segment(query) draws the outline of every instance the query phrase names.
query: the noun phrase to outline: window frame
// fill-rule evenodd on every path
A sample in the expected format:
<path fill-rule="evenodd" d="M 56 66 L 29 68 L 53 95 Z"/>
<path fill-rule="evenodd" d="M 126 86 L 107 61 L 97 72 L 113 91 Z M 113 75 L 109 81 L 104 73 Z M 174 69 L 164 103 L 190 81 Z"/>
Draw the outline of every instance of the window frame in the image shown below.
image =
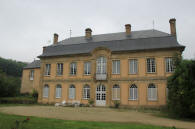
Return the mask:
<path fill-rule="evenodd" d="M 29 75 L 29 80 L 34 80 L 34 74 L 35 70 L 33 69 L 31 69 Z"/>
<path fill-rule="evenodd" d="M 49 93 L 50 89 L 49 91 L 49 85 L 47 84 L 45 84 L 43 88 L 43 98 L 49 98 Z M 45 88 L 47 87 L 47 95 L 45 95 L 46 91 L 45 92 L 46 89 Z"/>
<path fill-rule="evenodd" d="M 148 101 L 157 101 L 158 99 L 158 89 L 156 85 L 152 83 L 150 83 L 147 88 L 147 97 Z"/>
<path fill-rule="evenodd" d="M 112 60 L 112 74 L 120 74 L 120 70 L 121 72 L 120 68 L 121 68 L 120 64 L 120 60 Z M 114 67 L 115 65 L 115 69 Z M 117 62 L 118 62 L 118 63 L 117 64 Z M 115 63 L 115 64 L 114 65 L 114 63 Z M 119 66 L 118 67 L 118 65 L 119 65 Z M 118 70 L 118 68 L 119 68 L 119 69 Z"/>
<path fill-rule="evenodd" d="M 157 68 L 156 63 L 156 59 L 153 57 L 149 58 L 147 58 L 146 61 L 146 67 L 147 73 L 156 73 L 157 70 L 155 69 Z M 149 62 L 147 61 L 150 60 Z M 152 62 L 152 60 L 153 60 L 153 61 Z M 148 63 L 149 63 L 149 64 L 148 65 Z M 153 67 L 154 67 L 154 68 L 153 69 Z M 154 70 L 154 71 L 153 72 L 153 70 Z"/>
<path fill-rule="evenodd" d="M 129 63 L 128 67 L 129 69 L 128 73 L 131 74 L 138 74 L 138 59 L 129 59 L 128 63 Z M 131 61 L 133 61 L 133 72 L 131 72 Z M 137 67 L 135 67 L 135 66 L 136 66 Z M 135 69 L 136 68 L 136 71 Z"/>
<path fill-rule="evenodd" d="M 84 75 L 91 75 L 91 62 L 90 61 L 86 61 L 85 63 L 84 61 Z M 87 65 L 87 69 L 86 68 Z M 87 71 L 87 74 L 86 72 Z"/>
<path fill-rule="evenodd" d="M 51 74 L 51 64 L 45 64 L 45 76 L 50 76 Z"/>
<path fill-rule="evenodd" d="M 56 97 L 57 98 L 61 98 L 62 96 L 62 86 L 59 84 L 57 84 L 56 87 L 56 95 L 55 93 Z M 59 91 L 59 89 L 60 89 L 60 90 Z M 58 96 L 57 97 L 57 95 L 58 95 Z"/>
<path fill-rule="evenodd" d="M 166 71 L 166 73 L 173 73 L 175 69 L 175 67 L 174 67 L 174 60 L 173 60 L 173 57 L 167 57 L 165 58 L 165 71 Z M 167 62 L 167 60 L 169 61 Z M 167 63 L 169 63 L 167 64 Z M 168 66 L 168 67 L 167 67 Z"/>
<path fill-rule="evenodd" d="M 112 87 L 112 100 L 120 100 L 120 96 L 121 98 L 120 94 L 121 95 L 120 91 L 121 93 L 120 88 L 120 86 L 118 84 L 114 84 Z"/>
<path fill-rule="evenodd" d="M 76 97 L 76 89 L 75 85 L 72 84 L 69 86 L 69 90 L 68 93 L 69 91 L 68 98 L 74 100 Z"/>
<path fill-rule="evenodd" d="M 107 58 L 103 56 L 101 56 L 97 58 L 96 63 L 96 74 L 107 74 Z"/>
<path fill-rule="evenodd" d="M 63 74 L 63 70 L 64 68 L 63 63 L 57 63 L 57 68 L 56 75 L 58 76 L 62 76 Z M 59 66 L 60 66 L 60 67 L 59 68 Z"/>
<path fill-rule="evenodd" d="M 139 94 L 139 90 L 137 85 L 135 84 L 133 84 L 129 86 L 129 100 L 133 100 L 134 101 L 138 100 Z M 131 94 L 132 92 L 132 96 Z"/>
<path fill-rule="evenodd" d="M 72 76 L 76 76 L 77 72 L 77 63 L 75 62 L 71 62 L 70 65 L 70 75 Z"/>
<path fill-rule="evenodd" d="M 86 85 L 83 86 L 83 90 L 81 91 L 83 91 L 82 95 L 82 99 L 86 99 L 86 100 L 90 99 L 90 86 L 86 84 Z"/>

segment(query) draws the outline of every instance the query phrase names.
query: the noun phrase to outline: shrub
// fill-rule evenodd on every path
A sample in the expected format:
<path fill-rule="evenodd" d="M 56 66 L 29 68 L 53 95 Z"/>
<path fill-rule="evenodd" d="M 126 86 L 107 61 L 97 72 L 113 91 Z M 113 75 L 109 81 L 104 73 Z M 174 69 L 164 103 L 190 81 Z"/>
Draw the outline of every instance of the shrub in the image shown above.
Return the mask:
<path fill-rule="evenodd" d="M 114 102 L 114 106 L 115 108 L 119 108 L 120 104 L 120 101 L 116 100 L 114 101 L 112 102 Z"/>
<path fill-rule="evenodd" d="M 176 67 L 174 74 L 168 78 L 168 90 L 169 88 L 168 97 L 168 108 L 171 114 L 177 117 L 181 117 L 190 118 L 195 117 L 195 61 L 191 60 L 188 60 L 176 59 L 175 63 Z"/>
<path fill-rule="evenodd" d="M 33 88 L 32 96 L 35 100 L 37 103 L 38 97 L 38 92 L 34 89 Z"/>
<path fill-rule="evenodd" d="M 94 100 L 93 99 L 89 99 L 88 102 L 91 106 L 92 105 L 94 104 Z"/>
<path fill-rule="evenodd" d="M 32 104 L 36 103 L 36 100 L 31 97 L 32 98 L 26 97 L 7 97 L 3 98 L 0 98 L 0 103 L 3 104 Z"/>

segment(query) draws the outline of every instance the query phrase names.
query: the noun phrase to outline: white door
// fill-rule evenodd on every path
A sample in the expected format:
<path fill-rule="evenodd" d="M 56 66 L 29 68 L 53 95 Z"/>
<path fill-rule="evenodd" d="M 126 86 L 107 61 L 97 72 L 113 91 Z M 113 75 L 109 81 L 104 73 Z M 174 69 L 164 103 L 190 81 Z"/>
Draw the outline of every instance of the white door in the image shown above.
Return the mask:
<path fill-rule="evenodd" d="M 96 106 L 105 106 L 106 104 L 106 87 L 103 85 L 99 85 L 98 87 L 97 85 L 96 92 Z"/>

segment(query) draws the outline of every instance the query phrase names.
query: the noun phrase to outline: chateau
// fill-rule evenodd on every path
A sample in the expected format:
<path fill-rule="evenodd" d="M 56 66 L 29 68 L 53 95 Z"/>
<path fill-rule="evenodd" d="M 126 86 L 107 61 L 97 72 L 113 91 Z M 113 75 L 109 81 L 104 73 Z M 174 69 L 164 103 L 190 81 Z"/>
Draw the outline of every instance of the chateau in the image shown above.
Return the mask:
<path fill-rule="evenodd" d="M 38 103 L 55 103 L 64 101 L 68 102 L 75 101 L 79 101 L 80 103 L 87 104 L 89 99 L 93 99 L 96 106 L 112 106 L 115 100 L 119 100 L 122 106 L 162 106 L 166 104 L 167 94 L 167 77 L 171 75 L 174 71 L 173 56 L 177 54 L 181 55 L 185 47 L 179 44 L 176 37 L 176 19 L 169 19 L 171 34 L 152 29 L 151 30 L 131 31 L 131 25 L 126 23 L 124 32 L 95 35 L 92 34 L 92 30 L 88 27 L 85 31 L 85 36 L 68 38 L 58 42 L 58 35 L 54 34 L 53 44 L 48 46 L 43 47 L 43 51 L 41 55 L 38 56 L 41 60 L 36 60 L 23 69 L 22 85 L 21 90 L 22 93 L 31 92 L 35 89 L 39 92 Z"/>

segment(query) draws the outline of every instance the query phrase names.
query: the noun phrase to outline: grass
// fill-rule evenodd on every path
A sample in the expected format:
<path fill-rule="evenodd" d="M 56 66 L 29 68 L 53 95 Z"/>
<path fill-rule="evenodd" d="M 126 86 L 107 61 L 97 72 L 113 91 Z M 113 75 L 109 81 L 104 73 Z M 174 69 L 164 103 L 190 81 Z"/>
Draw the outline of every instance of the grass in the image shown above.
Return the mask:
<path fill-rule="evenodd" d="M 136 123 L 127 123 L 101 122 L 83 121 L 78 121 L 62 120 L 46 118 L 33 117 L 29 117 L 30 118 L 29 122 L 24 125 L 25 129 L 171 129 L 170 127 L 156 126 L 152 125 L 148 125 Z M 17 120 L 21 121 L 26 119 L 28 117 L 22 116 L 14 115 L 10 115 L 2 113 L 0 113 L 0 129 L 12 129 L 14 126 L 15 121 Z"/>

